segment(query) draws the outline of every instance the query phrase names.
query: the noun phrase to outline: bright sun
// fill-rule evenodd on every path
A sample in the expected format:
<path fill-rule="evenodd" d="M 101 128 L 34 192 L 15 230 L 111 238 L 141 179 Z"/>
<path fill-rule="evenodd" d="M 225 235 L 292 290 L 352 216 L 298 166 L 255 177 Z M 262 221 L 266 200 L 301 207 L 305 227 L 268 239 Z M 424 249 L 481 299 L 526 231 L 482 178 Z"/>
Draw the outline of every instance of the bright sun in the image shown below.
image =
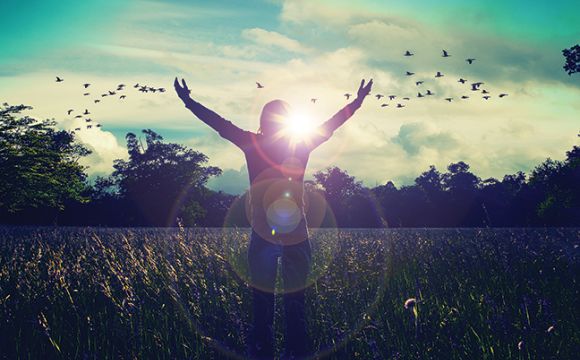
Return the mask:
<path fill-rule="evenodd" d="M 289 124 L 289 128 L 293 136 L 301 137 L 307 135 L 312 129 L 312 123 L 308 116 L 304 114 L 295 113 L 290 120 Z"/>

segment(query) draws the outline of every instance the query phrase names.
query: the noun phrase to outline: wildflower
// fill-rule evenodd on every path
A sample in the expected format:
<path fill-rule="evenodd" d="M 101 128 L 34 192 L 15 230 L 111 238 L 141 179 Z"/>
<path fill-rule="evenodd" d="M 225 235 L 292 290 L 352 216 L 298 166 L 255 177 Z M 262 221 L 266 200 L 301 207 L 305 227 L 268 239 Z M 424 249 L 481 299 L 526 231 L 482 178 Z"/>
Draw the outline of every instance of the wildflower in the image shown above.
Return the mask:
<path fill-rule="evenodd" d="M 417 302 L 417 300 L 413 298 L 406 300 L 404 307 L 408 309 L 413 308 Z"/>
<path fill-rule="evenodd" d="M 518 349 L 521 350 L 522 350 L 524 343 L 524 341 L 520 341 L 518 344 Z"/>

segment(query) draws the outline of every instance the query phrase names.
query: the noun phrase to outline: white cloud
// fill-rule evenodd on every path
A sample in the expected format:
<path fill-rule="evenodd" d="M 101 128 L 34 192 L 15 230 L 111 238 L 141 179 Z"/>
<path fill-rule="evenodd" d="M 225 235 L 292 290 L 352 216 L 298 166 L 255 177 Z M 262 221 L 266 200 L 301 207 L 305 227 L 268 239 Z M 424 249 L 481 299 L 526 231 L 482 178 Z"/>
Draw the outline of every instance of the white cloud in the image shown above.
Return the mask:
<path fill-rule="evenodd" d="M 291 39 L 286 36 L 273 31 L 268 31 L 263 29 L 257 28 L 247 29 L 242 32 L 243 36 L 253 41 L 258 44 L 266 46 L 276 46 L 289 51 L 294 52 L 305 54 L 313 53 L 313 49 L 306 47 L 296 40 Z"/>

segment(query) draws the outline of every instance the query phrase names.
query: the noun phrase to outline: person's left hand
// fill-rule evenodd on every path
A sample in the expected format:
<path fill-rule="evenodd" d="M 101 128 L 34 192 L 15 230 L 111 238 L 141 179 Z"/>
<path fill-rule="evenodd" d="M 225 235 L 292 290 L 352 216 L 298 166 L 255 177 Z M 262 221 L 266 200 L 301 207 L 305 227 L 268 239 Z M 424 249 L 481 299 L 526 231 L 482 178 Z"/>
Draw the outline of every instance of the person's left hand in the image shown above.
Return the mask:
<path fill-rule="evenodd" d="M 369 95 L 373 82 L 372 79 L 370 80 L 366 86 L 365 87 L 365 82 L 364 78 L 361 82 L 361 84 L 358 91 L 357 92 L 357 99 L 360 99 L 361 101 L 368 95 Z"/>
<path fill-rule="evenodd" d="M 190 99 L 190 92 L 184 79 L 182 79 L 182 82 L 183 86 L 180 85 L 177 76 L 175 79 L 174 86 L 179 98 L 184 102 L 185 102 Z"/>

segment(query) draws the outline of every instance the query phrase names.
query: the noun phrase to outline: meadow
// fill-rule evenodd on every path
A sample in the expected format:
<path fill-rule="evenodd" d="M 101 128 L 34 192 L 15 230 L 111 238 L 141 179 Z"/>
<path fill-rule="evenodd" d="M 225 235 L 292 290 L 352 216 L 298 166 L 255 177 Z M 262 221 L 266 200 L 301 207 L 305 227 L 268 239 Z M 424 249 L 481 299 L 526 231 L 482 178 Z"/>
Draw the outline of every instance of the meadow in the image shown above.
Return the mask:
<path fill-rule="evenodd" d="M 580 354 L 580 228 L 520 228 L 510 229 L 311 229 L 313 261 L 306 295 L 310 352 L 313 358 L 340 359 L 574 359 Z M 250 230 L 245 228 L 209 229 L 125 229 L 4 226 L 0 231 L 0 359 L 211 359 L 246 358 L 252 317 L 252 302 L 246 258 Z M 283 328 L 282 304 L 278 301 L 274 327 L 277 355 L 282 358 Z"/>

